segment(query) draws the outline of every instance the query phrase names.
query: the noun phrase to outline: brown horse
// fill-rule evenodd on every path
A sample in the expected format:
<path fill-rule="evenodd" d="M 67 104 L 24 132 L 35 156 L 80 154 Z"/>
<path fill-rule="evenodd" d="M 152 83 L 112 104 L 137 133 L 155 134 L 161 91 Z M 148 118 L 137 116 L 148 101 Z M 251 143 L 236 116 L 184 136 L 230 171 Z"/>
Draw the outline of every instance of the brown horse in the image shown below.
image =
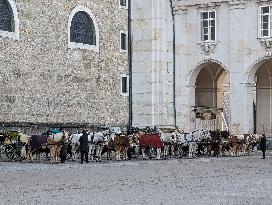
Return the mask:
<path fill-rule="evenodd" d="M 127 153 L 130 145 L 129 143 L 129 139 L 128 135 L 124 134 L 116 134 L 115 139 L 114 137 L 114 142 L 116 154 L 116 160 L 120 161 L 121 159 L 121 151 L 123 154 L 123 158 L 124 160 L 128 160 L 128 155 Z"/>
<path fill-rule="evenodd" d="M 229 139 L 228 140 L 228 144 L 229 144 L 231 148 L 232 156 L 237 156 L 239 155 L 241 146 L 240 146 L 241 144 L 238 138 L 238 136 L 234 135 L 230 135 Z"/>

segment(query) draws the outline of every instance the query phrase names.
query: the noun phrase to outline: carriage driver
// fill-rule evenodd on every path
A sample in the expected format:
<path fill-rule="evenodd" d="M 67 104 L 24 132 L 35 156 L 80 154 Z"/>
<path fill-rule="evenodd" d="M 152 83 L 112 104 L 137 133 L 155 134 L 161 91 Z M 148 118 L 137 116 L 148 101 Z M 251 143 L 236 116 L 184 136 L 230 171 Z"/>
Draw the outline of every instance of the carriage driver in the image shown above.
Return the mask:
<path fill-rule="evenodd" d="M 89 149 L 88 140 L 88 135 L 86 131 L 87 130 L 83 130 L 82 132 L 82 136 L 80 137 L 78 141 L 80 142 L 80 146 L 81 158 L 81 162 L 79 163 L 83 164 L 83 159 L 85 155 L 85 160 L 87 164 L 88 162 L 88 153 Z"/>

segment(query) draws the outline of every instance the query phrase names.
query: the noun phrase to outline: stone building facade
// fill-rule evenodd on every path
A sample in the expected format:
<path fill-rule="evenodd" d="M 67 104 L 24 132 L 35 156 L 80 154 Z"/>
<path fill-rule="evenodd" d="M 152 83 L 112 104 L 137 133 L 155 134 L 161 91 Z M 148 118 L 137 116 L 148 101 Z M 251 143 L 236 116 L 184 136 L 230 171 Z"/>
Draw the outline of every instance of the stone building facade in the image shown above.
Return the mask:
<path fill-rule="evenodd" d="M 58 124 L 62 125 L 69 124 L 86 124 L 101 127 L 117 125 L 125 126 L 128 122 L 128 100 L 127 93 L 121 93 L 121 77 L 128 75 L 127 44 L 122 50 L 120 44 L 120 36 L 127 31 L 127 12 L 126 5 L 122 5 L 119 0 L 89 0 L 69 1 L 63 0 L 51 1 L 0 0 L 0 45 L 0 124 L 24 123 L 45 124 Z M 82 36 L 89 39 L 81 40 Z M 90 36 L 87 32 L 93 32 Z"/>
<path fill-rule="evenodd" d="M 133 117 L 135 126 L 147 123 L 151 125 L 162 124 L 165 118 L 166 125 L 177 125 L 188 131 L 200 128 L 201 123 L 214 123 L 214 129 L 228 129 L 233 133 L 265 133 L 269 135 L 272 133 L 272 97 L 271 80 L 272 66 L 271 61 L 272 37 L 271 26 L 272 0 L 171 0 L 163 0 L 151 1 L 138 0 L 134 7 L 133 21 L 135 26 L 133 30 L 133 50 L 134 54 L 133 65 L 134 112 Z M 147 9 L 153 12 L 148 15 Z M 174 22 L 174 33 L 171 27 Z M 171 44 L 175 47 L 171 52 Z M 171 53 L 176 55 L 171 59 Z M 150 34 L 143 36 L 143 32 Z M 142 61 L 138 59 L 147 59 L 147 61 Z M 140 105 L 146 109 L 141 110 Z M 173 42 L 170 41 L 174 34 Z M 142 87 L 138 85 L 149 85 Z M 205 118 L 203 114 L 208 114 Z"/>

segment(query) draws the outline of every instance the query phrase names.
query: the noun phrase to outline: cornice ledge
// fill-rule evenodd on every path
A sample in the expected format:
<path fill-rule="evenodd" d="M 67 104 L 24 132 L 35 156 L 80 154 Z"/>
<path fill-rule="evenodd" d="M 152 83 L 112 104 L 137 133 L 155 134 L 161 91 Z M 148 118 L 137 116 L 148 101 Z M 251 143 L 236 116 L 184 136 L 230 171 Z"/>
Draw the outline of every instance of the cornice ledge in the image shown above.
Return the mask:
<path fill-rule="evenodd" d="M 231 0 L 233 1 L 229 1 L 228 3 L 230 7 L 230 9 L 245 9 L 245 5 L 247 1 L 248 0 Z"/>
<path fill-rule="evenodd" d="M 173 9 L 174 15 L 177 15 L 186 14 L 188 10 L 188 6 L 184 5 L 179 4 L 181 3 L 174 2 L 173 5 Z"/>
<path fill-rule="evenodd" d="M 200 9 L 205 8 L 210 8 L 213 7 L 211 8 L 219 7 L 221 4 L 221 2 L 209 2 L 209 3 L 195 4 L 196 8 Z"/>
<path fill-rule="evenodd" d="M 268 3 L 272 3 L 272 0 L 258 0 L 255 2 L 259 5 L 267 4 Z"/>

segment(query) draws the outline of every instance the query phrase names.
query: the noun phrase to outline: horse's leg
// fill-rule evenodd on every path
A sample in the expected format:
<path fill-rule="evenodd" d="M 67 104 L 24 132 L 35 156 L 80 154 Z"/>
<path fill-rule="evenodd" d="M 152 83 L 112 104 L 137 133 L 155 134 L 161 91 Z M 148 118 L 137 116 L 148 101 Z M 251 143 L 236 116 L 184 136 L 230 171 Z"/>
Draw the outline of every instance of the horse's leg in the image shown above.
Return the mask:
<path fill-rule="evenodd" d="M 195 158 L 196 156 L 196 150 L 197 144 L 193 143 L 192 146 L 192 157 Z"/>
<path fill-rule="evenodd" d="M 139 155 L 139 146 L 136 145 L 135 150 L 135 156 L 138 157 Z"/>
<path fill-rule="evenodd" d="M 108 146 L 107 151 L 107 160 L 110 160 L 110 150 Z"/>
<path fill-rule="evenodd" d="M 115 150 L 116 148 L 116 154 L 115 152 L 116 157 L 115 155 L 117 161 L 119 161 L 119 146 L 116 146 Z"/>
<path fill-rule="evenodd" d="M 41 155 L 40 157 L 41 153 L 42 152 L 38 151 L 36 153 L 38 162 L 41 162 Z"/>
<path fill-rule="evenodd" d="M 97 146 L 99 147 L 98 150 L 98 161 L 101 162 L 102 158 L 102 149 L 103 149 L 102 145 Z"/>
<path fill-rule="evenodd" d="M 62 147 L 61 145 L 58 149 L 57 157 L 58 161 L 59 164 L 60 162 L 60 155 Z"/>
<path fill-rule="evenodd" d="M 52 164 L 54 159 L 53 158 L 54 155 L 53 154 L 53 149 L 52 144 L 49 148 L 50 156 L 50 161 Z"/>
<path fill-rule="evenodd" d="M 142 152 L 142 158 L 145 159 L 146 159 L 145 152 L 145 148 L 141 148 Z"/>
<path fill-rule="evenodd" d="M 72 161 L 75 161 L 76 159 L 76 148 L 73 144 L 71 148 L 72 157 Z"/>
<path fill-rule="evenodd" d="M 174 145 L 172 145 L 170 146 L 171 150 L 171 157 L 175 157 L 175 152 L 174 154 L 175 150 L 174 147 L 175 149 Z"/>
<path fill-rule="evenodd" d="M 219 146 L 219 155 L 222 156 L 223 156 L 223 147 L 221 143 Z"/>
<path fill-rule="evenodd" d="M 120 162 L 121 158 L 121 150 L 122 152 L 121 148 L 122 150 L 121 145 L 118 149 L 118 159 Z"/>
<path fill-rule="evenodd" d="M 180 155 L 181 151 L 181 145 L 177 145 L 177 158 L 181 158 L 181 153 Z"/>
<path fill-rule="evenodd" d="M 112 150 L 109 146 L 108 153 L 109 160 L 112 160 L 111 156 L 112 152 L 111 154 Z"/>
<path fill-rule="evenodd" d="M 29 162 L 33 162 L 33 155 L 31 150 L 30 149 L 28 155 L 27 153 L 28 159 Z"/>
<path fill-rule="evenodd" d="M 59 158 L 58 155 L 58 149 L 60 148 L 56 147 L 55 152 L 55 163 L 58 163 Z"/>
<path fill-rule="evenodd" d="M 237 149 L 238 151 L 238 146 L 236 144 L 233 146 L 234 152 L 234 156 L 237 156 L 238 152 Z"/>
<path fill-rule="evenodd" d="M 161 152 L 161 148 L 157 148 L 157 159 L 160 159 Z"/>
<path fill-rule="evenodd" d="M 167 159 L 168 157 L 169 145 L 165 145 L 164 150 L 164 159 Z"/>
<path fill-rule="evenodd" d="M 211 145 L 209 143 L 207 146 L 207 153 L 208 157 L 211 157 Z"/>
<path fill-rule="evenodd" d="M 98 162 L 99 161 L 99 157 L 100 147 L 98 144 L 96 147 L 96 152 L 95 161 Z"/>
<path fill-rule="evenodd" d="M 91 145 L 90 150 L 91 160 L 93 163 L 94 159 L 94 152 L 93 145 Z"/>
<path fill-rule="evenodd" d="M 192 158 L 193 156 L 193 152 L 192 148 L 193 148 L 191 143 L 189 143 L 189 158 Z"/>
<path fill-rule="evenodd" d="M 126 147 L 125 150 L 125 160 L 128 160 L 128 147 Z"/>

